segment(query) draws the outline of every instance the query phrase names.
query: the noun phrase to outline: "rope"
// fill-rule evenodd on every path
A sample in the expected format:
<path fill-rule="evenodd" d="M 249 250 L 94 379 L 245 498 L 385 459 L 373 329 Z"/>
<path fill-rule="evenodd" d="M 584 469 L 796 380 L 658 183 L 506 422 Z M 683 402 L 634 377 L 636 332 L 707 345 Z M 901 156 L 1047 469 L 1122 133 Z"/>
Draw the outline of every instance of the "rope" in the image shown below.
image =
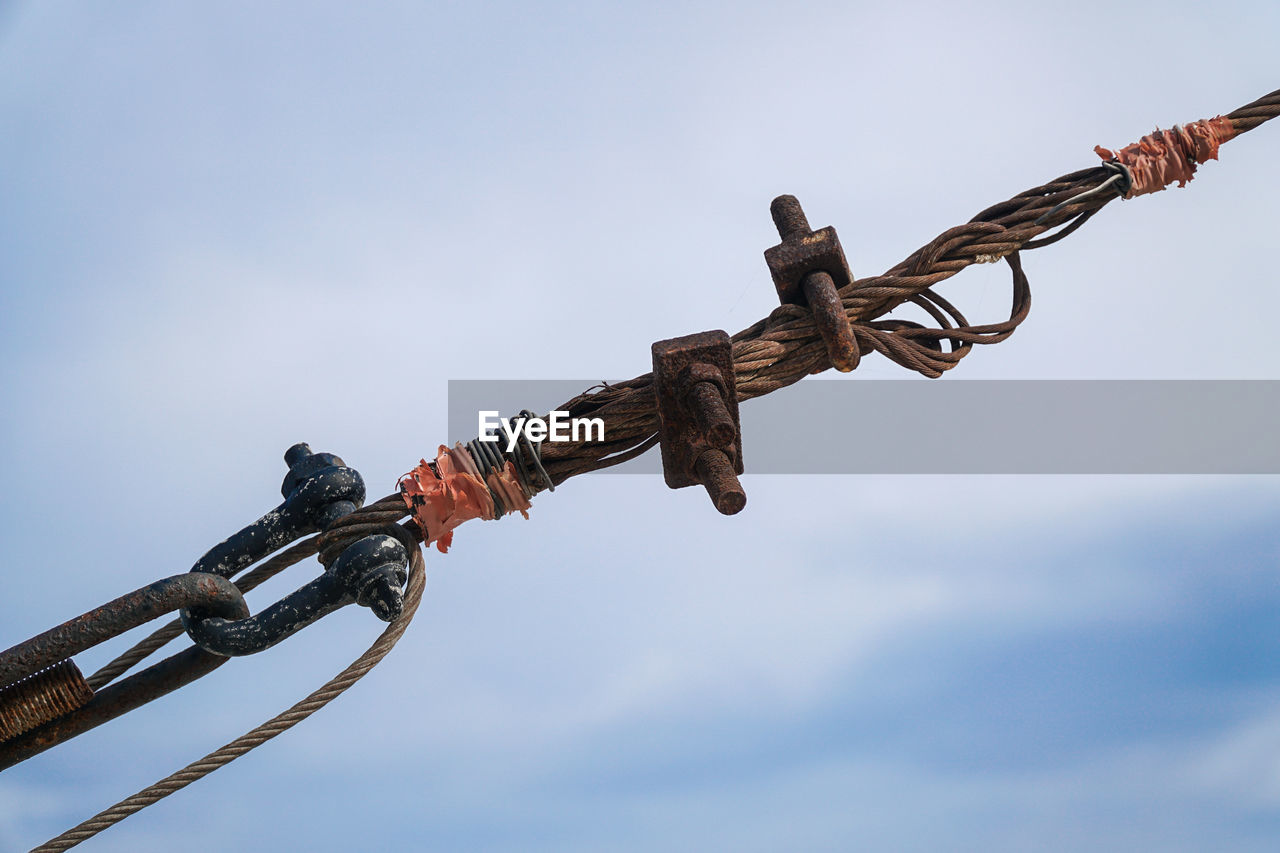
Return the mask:
<path fill-rule="evenodd" d="M 390 652 L 407 628 L 418 608 L 425 586 L 425 568 L 421 551 L 415 541 L 410 549 L 410 572 L 403 611 L 362 655 L 330 681 L 284 712 L 162 780 L 144 789 L 34 849 L 30 853 L 57 853 L 68 849 L 114 825 L 129 816 L 198 780 L 296 725 L 340 695 L 366 674 Z M 404 540 L 413 534 L 405 530 Z"/>

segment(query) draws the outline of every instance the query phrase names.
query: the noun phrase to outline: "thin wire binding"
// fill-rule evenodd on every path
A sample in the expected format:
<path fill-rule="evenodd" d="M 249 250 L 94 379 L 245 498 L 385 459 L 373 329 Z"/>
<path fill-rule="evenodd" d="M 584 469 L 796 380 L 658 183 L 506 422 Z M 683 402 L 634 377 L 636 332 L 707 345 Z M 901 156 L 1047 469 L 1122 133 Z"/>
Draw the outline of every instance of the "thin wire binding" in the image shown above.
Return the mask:
<path fill-rule="evenodd" d="M 531 410 L 522 409 L 519 414 L 511 419 L 512 426 L 519 436 L 517 442 L 510 454 L 504 449 L 495 429 L 488 431 L 485 436 L 470 440 L 465 446 L 486 479 L 490 471 L 503 468 L 507 459 L 514 463 L 517 478 L 526 497 L 530 498 L 543 490 L 554 492 L 555 485 L 542 463 L 542 441 L 533 441 L 521 427 L 525 421 L 538 417 Z M 539 483 L 533 482 L 530 471 L 530 464 L 538 476 Z M 495 440 L 482 440 L 487 437 Z"/>
<path fill-rule="evenodd" d="M 1133 185 L 1133 174 L 1128 166 L 1116 160 L 1109 160 L 1103 163 L 1103 167 L 1115 173 L 1094 188 L 1080 193 L 1058 204 L 1040 216 L 1034 221 L 1034 225 L 1042 225 L 1068 206 L 1078 203 L 1088 198 L 1099 195 L 1108 188 L 1114 186 L 1120 198 L 1129 198 Z"/>

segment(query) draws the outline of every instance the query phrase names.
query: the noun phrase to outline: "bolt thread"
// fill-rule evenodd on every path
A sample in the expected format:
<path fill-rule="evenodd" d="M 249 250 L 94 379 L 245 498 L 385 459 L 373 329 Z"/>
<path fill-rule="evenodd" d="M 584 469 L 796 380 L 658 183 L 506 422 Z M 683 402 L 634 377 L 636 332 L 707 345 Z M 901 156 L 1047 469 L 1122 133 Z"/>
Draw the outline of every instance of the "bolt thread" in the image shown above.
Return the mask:
<path fill-rule="evenodd" d="M 794 195 L 780 195 L 771 202 L 770 211 L 774 222 L 780 235 L 784 240 L 796 234 L 807 234 L 811 232 L 811 228 L 798 200 Z"/>
<path fill-rule="evenodd" d="M 689 391 L 687 400 L 700 430 L 712 446 L 723 448 L 733 444 L 736 433 L 733 420 L 724 401 L 720 388 L 713 382 L 697 382 Z"/>
<path fill-rule="evenodd" d="M 18 681 L 0 690 L 0 742 L 6 741 L 84 706 L 94 695 L 74 661 L 66 659 Z"/>
<path fill-rule="evenodd" d="M 726 515 L 736 514 L 745 506 L 746 496 L 729 459 L 724 452 L 718 449 L 708 449 L 699 456 L 696 465 L 697 473 L 717 510 Z"/>

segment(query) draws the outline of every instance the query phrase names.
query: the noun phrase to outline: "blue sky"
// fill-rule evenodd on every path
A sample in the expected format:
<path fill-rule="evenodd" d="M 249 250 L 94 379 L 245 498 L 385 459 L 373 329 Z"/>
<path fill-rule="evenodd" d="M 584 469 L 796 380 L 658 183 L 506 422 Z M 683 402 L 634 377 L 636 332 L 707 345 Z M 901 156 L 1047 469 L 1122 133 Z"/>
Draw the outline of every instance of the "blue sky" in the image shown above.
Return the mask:
<path fill-rule="evenodd" d="M 301 439 L 345 457 L 381 496 L 444 436 L 448 379 L 618 377 L 647 371 L 651 341 L 708 328 L 742 329 L 773 308 L 761 251 L 775 241 L 767 202 L 782 191 L 798 194 L 815 224 L 837 225 L 856 275 L 880 273 L 936 234 L 1009 195 L 1095 161 L 1092 145 L 1122 146 L 1154 128 L 1224 112 L 1274 89 L 1275 4 L 1077 4 L 1065 13 L 1028 4 L 772 5 L 417 4 L 132 4 L 0 4 L 0 427 L 7 473 L 0 522 L 7 552 L 0 646 L 16 642 L 120 593 L 187 568 L 208 547 L 276 503 L 284 448 Z M 748 509 L 722 519 L 694 489 L 671 493 L 657 477 L 581 477 L 536 501 L 531 519 L 462 527 L 448 556 L 428 554 L 429 588 L 417 621 L 391 658 L 334 705 L 276 741 L 84 845 L 87 850 L 425 849 L 456 850 L 1274 850 L 1280 835 L 1280 737 L 1275 518 L 1280 486 L 1273 477 L 747 477 Z M 975 378 L 1279 378 L 1273 343 L 1277 128 L 1268 125 L 1229 144 L 1189 187 L 1109 207 L 1073 237 L 1024 258 L 1034 293 L 1032 316 L 1010 341 L 974 353 L 946 382 Z M 335 614 L 296 638 L 0 775 L 0 849 L 34 845 L 223 743 L 298 699 L 361 652 L 381 626 L 355 610 Z M 975 321 L 1007 311 L 1007 270 L 982 266 L 942 288 Z M 303 582 L 299 568 L 250 597 L 255 608 Z M 851 381 L 902 376 L 883 359 L 868 358 Z M 89 670 L 118 648 L 83 656 Z"/>

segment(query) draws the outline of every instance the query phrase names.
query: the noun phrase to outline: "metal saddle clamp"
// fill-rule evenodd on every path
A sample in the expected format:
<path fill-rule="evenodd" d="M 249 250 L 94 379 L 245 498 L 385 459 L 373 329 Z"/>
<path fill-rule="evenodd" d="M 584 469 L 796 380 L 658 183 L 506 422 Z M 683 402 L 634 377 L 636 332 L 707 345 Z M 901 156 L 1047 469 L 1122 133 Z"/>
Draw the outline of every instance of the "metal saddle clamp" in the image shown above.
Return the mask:
<path fill-rule="evenodd" d="M 665 481 L 671 489 L 701 484 L 705 487 L 718 511 L 727 515 L 735 514 L 745 506 L 746 495 L 736 475 L 743 472 L 741 434 L 730 338 L 724 331 L 710 331 L 653 343 L 652 350 L 656 401 L 660 424 L 660 439 Z"/>
<path fill-rule="evenodd" d="M 781 303 L 807 306 L 812 312 L 815 324 L 826 345 L 832 366 L 842 372 L 850 372 L 858 366 L 860 352 L 838 291 L 854 281 L 834 227 L 829 226 L 813 232 L 797 199 L 791 195 L 781 195 L 771 202 L 771 214 L 782 240 L 781 244 L 766 250 L 764 254 Z"/>

